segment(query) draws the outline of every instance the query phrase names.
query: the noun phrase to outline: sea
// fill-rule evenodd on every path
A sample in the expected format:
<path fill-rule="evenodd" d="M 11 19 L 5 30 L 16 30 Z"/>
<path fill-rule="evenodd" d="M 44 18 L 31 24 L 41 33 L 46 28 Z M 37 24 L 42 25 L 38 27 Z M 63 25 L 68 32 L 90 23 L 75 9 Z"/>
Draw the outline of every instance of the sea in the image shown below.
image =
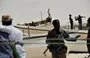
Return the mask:
<path fill-rule="evenodd" d="M 50 9 L 50 13 L 53 20 L 55 19 L 59 19 L 60 20 L 60 24 L 62 25 L 66 25 L 69 24 L 69 14 L 71 14 L 74 21 L 74 24 L 78 24 L 79 23 L 75 20 L 75 16 L 82 15 L 80 16 L 85 16 L 85 18 L 82 18 L 83 22 L 83 23 L 87 23 L 87 19 L 89 18 L 90 13 L 89 9 L 90 11 L 90 0 L 0 0 L 0 20 L 3 14 L 4 15 L 9 14 L 13 19 L 13 24 L 20 24 L 29 23 L 33 21 L 34 22 L 42 20 L 45 20 L 48 16 L 48 12 L 47 14 L 48 9 Z"/>

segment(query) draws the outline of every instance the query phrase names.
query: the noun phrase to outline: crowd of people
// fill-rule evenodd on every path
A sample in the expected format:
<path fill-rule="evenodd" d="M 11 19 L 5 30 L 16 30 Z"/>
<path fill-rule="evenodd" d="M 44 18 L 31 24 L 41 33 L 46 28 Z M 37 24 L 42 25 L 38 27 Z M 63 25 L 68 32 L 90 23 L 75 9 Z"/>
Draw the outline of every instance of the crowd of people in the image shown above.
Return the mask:
<path fill-rule="evenodd" d="M 2 20 L 2 25 L 0 25 L 0 40 L 1 38 L 0 42 L 3 43 L 8 43 L 6 44 L 0 44 L 0 58 L 26 58 L 26 53 L 23 47 L 24 43 L 23 42 L 23 35 L 22 31 L 18 29 L 12 25 L 13 18 L 9 15 L 3 15 L 2 18 L 1 22 Z M 64 30 L 63 31 L 60 27 L 60 21 L 57 19 L 56 19 L 52 21 L 52 24 L 54 28 L 48 32 L 48 34 L 46 38 L 46 43 L 48 44 L 47 48 L 48 48 L 52 55 L 52 58 L 66 58 L 67 49 L 68 49 L 66 45 L 65 44 L 64 39 L 68 41 L 72 41 L 72 39 L 70 39 L 70 37 L 68 33 Z M 89 54 L 90 54 L 90 44 L 89 45 L 88 43 L 90 43 L 90 39 L 89 40 L 90 36 L 90 28 L 88 31 L 87 37 L 87 46 Z M 82 30 L 82 18 L 85 18 L 79 15 L 76 19 L 77 21 L 78 19 L 79 25 L 79 30 Z M 71 18 L 72 16 L 70 13 L 69 18 L 71 26 L 71 29 L 73 29 L 73 19 Z M 89 24 L 90 18 L 88 20 L 88 26 L 87 24 L 88 28 L 90 26 Z M 48 9 L 49 17 L 49 19 L 51 19 L 50 14 Z M 78 36 L 74 37 L 77 38 L 78 38 Z M 88 56 L 89 58 L 90 56 L 90 55 Z M 13 43 L 14 41 L 14 45 Z"/>
<path fill-rule="evenodd" d="M 78 21 L 78 25 L 79 23 L 78 28 L 80 30 L 82 30 L 82 18 L 85 18 L 85 16 L 78 15 L 78 17 L 75 16 L 75 20 Z M 74 29 L 74 23 L 72 17 L 72 16 L 73 15 L 69 14 L 70 25 L 70 29 Z"/>
<path fill-rule="evenodd" d="M 67 49 L 68 49 L 67 46 L 65 46 L 64 39 L 68 41 L 72 41 L 72 38 L 70 39 L 70 37 L 68 33 L 60 28 L 60 23 L 58 19 L 56 19 L 52 23 L 54 27 L 52 30 L 48 32 L 47 39 L 46 39 L 46 43 L 49 45 L 47 47 L 51 53 L 52 55 L 52 58 L 66 58 Z M 90 29 L 88 30 L 88 34 L 87 34 L 87 49 L 88 49 L 88 52 L 90 54 Z M 69 15 L 70 17 L 71 22 L 72 22 L 71 15 Z M 81 37 L 80 36 L 77 36 L 75 38 Z M 90 57 L 90 55 L 88 55 L 88 58 Z M 72 23 L 71 23 L 72 24 Z M 80 25 L 81 26 L 81 25 Z M 71 26 L 72 27 L 72 26 Z M 76 39 L 77 40 L 77 39 Z"/>

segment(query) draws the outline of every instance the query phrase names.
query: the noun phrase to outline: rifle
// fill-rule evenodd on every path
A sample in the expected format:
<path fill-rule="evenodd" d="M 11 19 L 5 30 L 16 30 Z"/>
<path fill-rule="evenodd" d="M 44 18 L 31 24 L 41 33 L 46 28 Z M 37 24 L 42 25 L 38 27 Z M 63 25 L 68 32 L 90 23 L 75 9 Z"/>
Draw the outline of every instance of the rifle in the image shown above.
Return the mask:
<path fill-rule="evenodd" d="M 47 50 L 48 52 L 48 47 L 43 53 L 45 57 L 46 55 Z"/>

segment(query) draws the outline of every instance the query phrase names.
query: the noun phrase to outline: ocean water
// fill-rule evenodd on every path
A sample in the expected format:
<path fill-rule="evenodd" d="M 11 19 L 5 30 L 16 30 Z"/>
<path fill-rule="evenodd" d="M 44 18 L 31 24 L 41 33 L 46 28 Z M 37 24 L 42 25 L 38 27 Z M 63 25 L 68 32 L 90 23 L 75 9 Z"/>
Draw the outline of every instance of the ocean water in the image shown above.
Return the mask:
<path fill-rule="evenodd" d="M 47 11 L 49 7 L 50 11 L 50 12 L 53 19 L 55 19 L 55 18 L 60 20 L 61 24 L 61 25 L 65 25 L 68 24 L 69 20 L 68 18 L 70 13 L 71 15 L 72 13 L 72 17 L 75 23 L 76 24 L 77 24 L 77 20 L 76 22 L 74 17 L 79 15 L 86 16 L 86 18 L 83 18 L 83 23 L 86 23 L 88 18 L 90 14 L 89 9 L 90 11 L 90 0 L 0 0 L 0 19 L 2 15 L 7 14 L 11 15 L 12 16 L 14 21 L 13 24 L 22 23 L 30 22 L 34 21 L 38 21 L 42 19 L 45 20 L 48 16 L 48 15 Z M 41 18 L 41 14 L 42 12 L 42 16 Z"/>

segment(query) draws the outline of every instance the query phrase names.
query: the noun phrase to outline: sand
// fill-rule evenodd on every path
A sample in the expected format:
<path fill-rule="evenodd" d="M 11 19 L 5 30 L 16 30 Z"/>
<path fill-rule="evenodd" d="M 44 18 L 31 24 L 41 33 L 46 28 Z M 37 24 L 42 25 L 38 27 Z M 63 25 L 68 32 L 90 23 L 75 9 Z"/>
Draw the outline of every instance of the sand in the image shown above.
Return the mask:
<path fill-rule="evenodd" d="M 45 57 L 43 54 L 43 53 L 46 48 L 47 47 L 40 46 L 42 47 L 30 47 L 32 48 L 25 47 L 25 49 L 27 53 L 27 57 L 25 58 L 51 58 L 51 55 L 48 50 Z"/>
<path fill-rule="evenodd" d="M 41 45 L 34 47 L 24 46 L 24 47 L 26 51 L 27 57 L 25 58 L 51 58 L 51 54 L 48 50 L 46 54 L 48 55 L 46 56 L 44 56 L 43 53 L 46 48 L 46 46 L 42 46 Z M 48 31 L 40 31 L 34 30 L 30 30 L 30 34 L 35 34 L 33 35 L 42 34 L 48 33 Z M 46 29 L 50 29 L 50 30 L 54 27 L 50 25 L 43 25 L 45 26 L 36 27 L 39 28 Z M 79 39 L 86 39 L 87 35 L 88 34 L 79 34 L 82 35 Z M 76 55 L 76 54 L 72 55 L 68 55 L 67 58 L 77 58 Z M 23 31 L 24 30 L 24 33 L 28 33 L 28 30 L 27 29 L 20 29 Z M 81 53 L 79 56 L 81 57 Z M 85 56 L 85 55 L 84 54 L 84 56 Z"/>
<path fill-rule="evenodd" d="M 27 45 L 24 46 L 25 50 L 26 50 L 27 56 L 26 58 L 51 58 L 51 54 L 48 50 L 45 57 L 43 54 L 43 52 L 44 52 L 46 48 L 46 43 L 45 45 L 39 44 L 37 46 L 33 46 Z M 66 56 L 68 57 L 66 58 L 79 58 L 77 57 L 81 58 L 86 56 L 88 54 L 70 54 Z M 81 37 L 78 39 L 85 38 L 88 36 L 86 34 L 81 34 Z M 80 45 L 73 46 L 71 44 L 72 47 L 70 48 L 75 47 L 80 46 L 78 47 L 83 46 L 81 48 L 84 46 L 86 50 L 86 45 L 85 47 L 86 44 L 82 45 L 78 46 Z M 29 41 L 28 40 L 28 42 L 29 42 Z M 33 45 L 34 45 L 34 44 L 33 43 Z M 76 47 L 76 49 L 77 49 L 77 48 Z M 80 48 L 79 49 L 80 51 Z"/>

